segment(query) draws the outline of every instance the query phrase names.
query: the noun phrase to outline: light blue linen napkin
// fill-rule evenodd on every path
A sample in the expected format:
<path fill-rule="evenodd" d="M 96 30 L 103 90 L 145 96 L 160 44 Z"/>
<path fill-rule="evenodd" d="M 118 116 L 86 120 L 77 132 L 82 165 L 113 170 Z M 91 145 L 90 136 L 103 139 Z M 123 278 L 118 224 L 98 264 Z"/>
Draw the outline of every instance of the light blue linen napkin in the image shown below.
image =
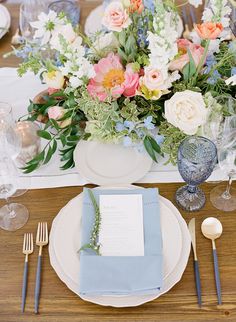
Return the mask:
<path fill-rule="evenodd" d="M 163 279 L 163 275 L 162 270 L 163 266 L 162 243 L 160 220 L 159 202 L 158 200 L 157 189 L 151 188 L 147 189 L 117 190 L 105 190 L 93 189 L 93 193 L 99 205 L 99 195 L 128 194 L 142 194 L 143 202 L 144 238 L 144 256 L 100 256 L 90 251 L 84 250 L 80 252 L 79 292 L 83 295 L 121 295 L 138 294 L 140 295 L 156 293 L 162 287 Z M 85 188 L 83 194 L 82 227 L 81 245 L 88 244 L 94 221 L 95 213 L 87 188 Z"/>

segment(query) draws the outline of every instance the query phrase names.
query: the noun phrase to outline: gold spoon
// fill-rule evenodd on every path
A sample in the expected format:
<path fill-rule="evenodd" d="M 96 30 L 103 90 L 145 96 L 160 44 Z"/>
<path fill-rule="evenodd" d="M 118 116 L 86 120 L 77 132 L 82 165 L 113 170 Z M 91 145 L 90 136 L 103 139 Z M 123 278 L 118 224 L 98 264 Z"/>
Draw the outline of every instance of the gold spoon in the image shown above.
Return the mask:
<path fill-rule="evenodd" d="M 222 304 L 221 295 L 221 289 L 220 278 L 218 261 L 216 248 L 215 241 L 216 239 L 220 237 L 223 231 L 223 228 L 221 222 L 216 218 L 212 217 L 208 217 L 203 221 L 201 226 L 201 230 L 204 236 L 212 241 L 213 256 L 214 262 L 214 266 L 215 278 L 218 301 L 218 305 Z"/>

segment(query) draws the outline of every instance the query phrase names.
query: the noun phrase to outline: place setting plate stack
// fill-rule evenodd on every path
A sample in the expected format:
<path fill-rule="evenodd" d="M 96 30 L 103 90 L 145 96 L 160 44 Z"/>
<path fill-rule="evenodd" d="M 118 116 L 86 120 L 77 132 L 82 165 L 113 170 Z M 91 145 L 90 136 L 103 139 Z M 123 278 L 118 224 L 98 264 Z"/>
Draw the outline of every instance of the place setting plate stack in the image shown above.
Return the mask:
<path fill-rule="evenodd" d="M 84 237 L 84 230 L 85 221 L 89 221 L 89 217 L 85 210 L 87 189 L 74 198 L 64 207 L 60 211 L 53 221 L 49 238 L 49 254 L 51 264 L 58 276 L 66 285 L 71 290 L 84 300 L 104 306 L 123 307 L 128 307 L 137 306 L 157 298 L 171 289 L 181 279 L 187 264 L 190 252 L 191 240 L 187 225 L 177 208 L 168 200 L 160 195 L 159 196 L 158 189 L 146 189 L 131 185 L 130 182 L 121 185 L 118 177 L 111 186 L 109 175 L 107 175 L 107 186 L 104 181 L 106 175 L 105 170 L 101 174 L 102 178 L 97 178 L 98 181 L 104 183 L 103 185 L 91 190 L 97 197 L 100 202 L 101 208 L 101 198 L 111 194 L 116 197 L 126 197 L 131 195 L 129 194 L 141 195 L 143 199 L 141 210 L 144 225 L 143 229 L 144 233 L 144 257 L 136 260 L 145 260 L 146 250 L 149 236 L 145 221 L 151 213 L 145 209 L 144 194 L 154 193 L 158 204 L 157 213 L 153 215 L 159 217 L 160 227 L 154 227 L 155 232 L 160 228 L 161 235 L 156 245 L 157 249 L 152 251 L 161 250 L 161 258 L 160 271 L 155 274 L 160 275 L 161 287 L 143 291 L 141 290 L 132 292 L 132 288 L 136 289 L 136 283 L 141 276 L 136 276 L 137 280 L 125 281 L 126 285 L 121 293 L 114 290 L 99 292 L 100 291 L 83 292 L 81 282 L 86 277 L 84 274 L 84 264 L 81 263 L 85 258 L 92 257 L 93 263 L 100 263 L 100 261 L 109 261 L 108 253 L 103 256 L 99 256 L 89 250 L 80 250 L 83 245 Z M 114 267 L 117 263 L 126 266 L 123 262 L 125 256 L 120 255 L 118 251 L 117 256 L 110 256 L 111 263 L 110 272 L 108 268 L 108 275 L 110 274 L 112 279 L 119 281 L 121 272 Z M 114 222 L 110 222 L 104 217 L 101 210 L 101 233 L 105 234 L 105 230 L 104 226 L 114 229 Z M 119 215 L 116 218 L 118 226 L 123 219 L 124 214 L 115 213 Z M 104 235 L 102 243 L 116 243 Z M 144 273 L 149 274 L 149 267 L 145 264 Z M 132 261 L 136 257 L 129 254 L 126 258 Z M 107 282 L 107 277 L 103 275 L 104 288 Z M 84 256 L 83 252 L 88 254 L 93 256 Z M 120 238 L 127 238 L 122 233 Z M 132 277 L 127 273 L 127 279 Z M 132 285 L 131 291 L 127 285 Z M 118 239 L 120 232 L 116 232 Z M 108 211 L 108 216 L 113 214 Z M 82 264 L 83 272 L 80 269 Z M 129 208 L 129 198 L 127 205 Z M 108 207 L 112 206 L 108 202 Z M 127 292 L 124 290 L 127 286 Z M 138 228 L 134 225 L 134 229 Z"/>

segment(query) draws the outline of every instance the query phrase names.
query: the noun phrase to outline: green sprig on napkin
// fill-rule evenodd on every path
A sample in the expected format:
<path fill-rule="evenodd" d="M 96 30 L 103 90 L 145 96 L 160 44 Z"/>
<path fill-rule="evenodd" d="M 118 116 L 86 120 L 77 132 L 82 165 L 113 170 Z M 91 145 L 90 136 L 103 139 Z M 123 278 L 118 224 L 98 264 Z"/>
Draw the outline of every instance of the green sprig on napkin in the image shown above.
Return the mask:
<path fill-rule="evenodd" d="M 88 244 L 83 245 L 79 250 L 79 252 L 86 249 L 90 249 L 94 251 L 97 255 L 101 255 L 100 252 L 100 246 L 97 241 L 98 241 L 99 233 L 101 222 L 101 216 L 99 207 L 94 196 L 94 195 L 90 189 L 88 191 L 95 211 L 95 219 L 93 227 L 90 238 L 90 243 Z"/>

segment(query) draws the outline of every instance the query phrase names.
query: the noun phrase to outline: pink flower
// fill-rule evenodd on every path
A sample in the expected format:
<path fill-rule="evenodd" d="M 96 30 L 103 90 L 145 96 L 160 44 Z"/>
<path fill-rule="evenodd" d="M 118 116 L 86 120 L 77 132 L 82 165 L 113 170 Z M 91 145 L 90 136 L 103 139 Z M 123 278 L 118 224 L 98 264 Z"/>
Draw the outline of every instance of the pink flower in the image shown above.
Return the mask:
<path fill-rule="evenodd" d="M 110 30 L 120 32 L 122 31 L 122 29 L 126 28 L 130 25 L 131 21 L 125 8 L 124 8 L 122 3 L 117 1 L 113 1 L 115 2 L 112 2 L 106 7 L 104 15 L 102 19 L 102 24 Z"/>
<path fill-rule="evenodd" d="M 187 49 L 189 49 L 190 53 L 191 53 L 196 66 L 200 63 L 201 58 L 204 52 L 204 48 L 201 46 L 197 44 L 193 44 L 193 43 L 186 39 L 180 39 L 177 41 L 178 49 L 178 54 L 177 58 L 170 63 L 169 68 L 169 69 L 173 71 L 175 70 L 179 70 L 181 71 L 185 65 L 189 62 L 189 57 Z"/>
<path fill-rule="evenodd" d="M 53 106 L 48 109 L 48 115 L 49 119 L 51 119 L 58 120 L 64 116 L 65 112 L 64 108 L 60 106 Z M 59 121 L 57 122 L 60 127 L 63 128 L 71 124 L 71 118 L 68 118 L 62 121 Z"/>
<path fill-rule="evenodd" d="M 123 84 L 124 86 L 124 90 L 123 95 L 127 97 L 131 97 L 135 96 L 137 88 L 138 88 L 139 84 L 139 75 L 138 73 L 133 71 L 131 66 L 127 65 L 125 73 L 125 80 Z"/>
<path fill-rule="evenodd" d="M 119 57 L 113 53 L 110 53 L 106 58 L 102 58 L 98 63 L 94 65 L 94 69 L 96 74 L 94 78 L 90 79 L 87 89 L 91 96 L 96 97 L 101 101 L 103 101 L 107 98 L 109 94 L 114 98 L 117 98 L 124 92 L 123 83 L 125 81 L 125 77 L 124 70 Z"/>
<path fill-rule="evenodd" d="M 63 108 L 60 106 L 52 106 L 54 107 L 50 107 L 48 110 L 48 115 L 49 119 L 52 119 L 57 120 L 63 117 L 64 113 L 65 113 Z"/>
<path fill-rule="evenodd" d="M 108 96 L 110 95 L 115 99 L 121 96 L 122 94 L 127 97 L 134 96 L 139 83 L 139 77 L 138 73 L 133 71 L 130 65 L 127 65 L 126 72 L 124 69 L 120 61 L 119 56 L 114 54 L 115 53 L 110 53 L 106 58 L 102 58 L 98 63 L 94 65 L 94 69 L 96 74 L 94 78 L 90 79 L 87 89 L 91 96 L 95 98 L 97 97 L 100 101 L 105 101 Z"/>

